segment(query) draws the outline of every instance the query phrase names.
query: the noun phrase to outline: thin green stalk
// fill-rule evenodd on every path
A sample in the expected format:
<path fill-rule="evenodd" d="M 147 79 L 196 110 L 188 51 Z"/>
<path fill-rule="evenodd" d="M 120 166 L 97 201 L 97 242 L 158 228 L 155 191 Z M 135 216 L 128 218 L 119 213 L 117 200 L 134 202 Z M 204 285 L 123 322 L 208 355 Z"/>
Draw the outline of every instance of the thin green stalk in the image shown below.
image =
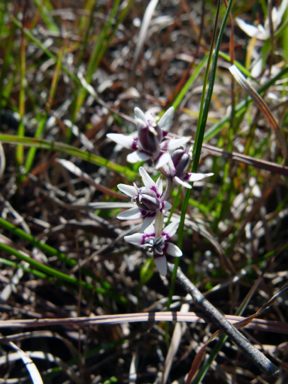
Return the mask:
<path fill-rule="evenodd" d="M 95 291 L 102 294 L 106 294 L 106 290 L 103 288 L 96 287 L 92 284 L 88 284 L 83 281 L 79 281 L 77 278 L 69 276 L 50 267 L 44 265 L 27 256 L 24 255 L 20 252 L 7 245 L 0 242 L 0 249 L 8 253 L 13 255 L 19 259 L 25 262 L 48 275 L 53 276 L 53 277 L 66 282 L 73 285 L 81 286 L 84 288 L 91 290 L 97 290 Z"/>
<path fill-rule="evenodd" d="M 89 84 L 91 83 L 93 74 L 94 74 L 103 56 L 99 55 L 103 46 L 106 46 L 106 41 L 108 38 L 108 33 L 111 27 L 113 21 L 115 17 L 121 1 L 120 0 L 116 0 L 111 11 L 109 18 L 107 22 L 104 26 L 99 36 L 95 45 L 89 61 L 88 63 L 85 80 Z M 83 103 L 87 93 L 86 89 L 81 88 L 76 100 L 76 103 L 73 116 L 72 121 L 75 121 L 77 115 Z M 70 134 L 67 132 L 67 137 Z"/>
<path fill-rule="evenodd" d="M 30 170 L 34 160 L 37 149 L 37 147 L 31 147 L 29 150 L 25 163 L 25 173 L 28 174 Z M 35 133 L 34 138 L 40 138 L 44 130 L 47 119 L 47 112 L 45 112 L 41 118 L 39 122 Z M 22 180 L 23 182 L 26 178 L 26 176 L 23 176 Z"/>
<path fill-rule="evenodd" d="M 220 30 L 214 54 L 208 90 L 205 102 L 203 109 L 203 113 L 200 122 L 198 123 L 195 142 L 194 149 L 194 157 L 192 169 L 192 172 L 197 172 L 198 165 L 200 157 L 204 134 L 211 100 L 212 96 L 215 77 L 217 66 L 218 54 L 220 49 L 220 45 L 222 37 L 231 6 L 232 0 L 231 0 L 227 10 Z M 188 205 L 191 190 L 187 190 L 182 207 L 182 211 L 180 221 L 178 233 L 178 240 L 177 245 L 181 250 L 183 241 L 185 217 Z M 177 274 L 177 270 L 180 262 L 179 258 L 175 258 L 174 268 L 171 279 L 171 287 L 169 297 L 173 295 L 176 278 Z M 214 36 L 216 33 L 218 19 L 220 2 L 218 2 L 218 7 L 217 14 L 214 31 Z M 206 74 L 208 73 L 209 69 L 209 59 L 207 64 Z M 213 45 L 212 43 L 210 54 L 213 50 Z M 205 101 L 202 99 L 202 103 Z"/>
<path fill-rule="evenodd" d="M 219 337 L 219 338 L 216 344 L 213 349 L 210 353 L 208 358 L 195 377 L 191 384 L 196 384 L 201 383 L 211 365 L 215 359 L 228 337 L 225 333 Z"/>
<path fill-rule="evenodd" d="M 7 105 L 8 104 L 10 108 L 14 111 L 18 112 L 18 110 L 14 105 L 10 103 L 10 95 L 14 85 L 14 83 L 19 71 L 19 67 L 20 65 L 18 61 L 15 65 L 14 71 L 11 73 L 7 80 L 7 82 L 3 88 L 1 92 L 1 102 L 0 109 L 4 109 Z"/>
<path fill-rule="evenodd" d="M 51 108 L 56 90 L 59 78 L 60 71 L 62 63 L 62 59 L 65 51 L 65 42 L 59 54 L 59 55 L 51 86 L 48 101 L 48 108 Z M 33 163 L 35 156 L 37 148 L 35 147 L 31 147 L 33 148 L 30 148 L 26 159 L 25 166 L 25 173 L 28 174 Z M 47 121 L 48 114 L 46 111 L 41 118 L 34 136 L 35 139 L 40 138 L 45 128 L 46 121 Z M 24 175 L 21 179 L 22 183 L 26 178 Z"/>
<path fill-rule="evenodd" d="M 20 238 L 35 246 L 46 254 L 57 257 L 60 261 L 71 267 L 77 266 L 77 261 L 68 257 L 63 253 L 48 245 L 38 240 L 31 235 L 28 234 L 19 228 L 16 227 L 12 224 L 5 220 L 0 217 L 0 226 Z M 110 284 L 94 275 L 89 269 L 82 268 L 82 274 L 90 277 L 94 280 L 100 283 L 105 290 L 109 290 L 112 288 Z"/>
<path fill-rule="evenodd" d="M 24 28 L 22 24 L 16 18 L 12 17 L 12 20 L 15 25 L 23 31 L 24 35 L 27 37 L 39 48 L 49 57 L 56 63 L 57 63 L 58 58 L 48 49 L 43 45 L 41 41 L 36 38 L 28 29 Z M 62 63 L 61 68 L 75 83 L 80 85 L 81 83 L 79 79 L 74 75 L 73 75 Z"/>
<path fill-rule="evenodd" d="M 202 70 L 208 59 L 209 55 L 207 53 L 202 60 L 193 73 L 187 81 L 179 93 L 173 104 L 175 111 L 183 99 L 194 82 Z"/>
<path fill-rule="evenodd" d="M 19 103 L 19 107 L 20 123 L 18 129 L 18 136 L 22 137 L 25 133 L 25 128 L 24 124 L 23 119 L 25 112 L 25 96 L 26 80 L 25 76 L 26 68 L 26 52 L 25 38 L 23 34 L 22 34 L 21 38 L 20 61 L 20 82 Z M 16 148 L 16 162 L 18 166 L 22 166 L 24 159 L 24 149 L 23 145 L 18 145 Z"/>
<path fill-rule="evenodd" d="M 60 73 L 60 71 L 62 64 L 62 60 L 65 53 L 66 43 L 67 45 L 67 41 L 66 38 L 58 56 L 57 63 L 56 61 L 56 66 L 52 82 L 50 89 L 50 92 L 47 105 L 48 105 L 48 108 L 51 108 L 57 87 L 58 82 Z"/>
<path fill-rule="evenodd" d="M 12 24 L 9 33 L 9 37 L 7 42 L 5 45 L 5 54 L 3 60 L 2 67 L 1 65 L 0 85 L 0 112 L 1 114 L 2 104 L 2 99 L 4 91 L 4 87 L 5 89 L 7 87 L 7 83 L 5 84 L 6 79 L 7 81 L 7 74 L 9 66 L 11 62 L 12 57 L 11 56 L 11 52 L 13 45 L 15 34 L 16 28 L 14 24 Z"/>
<path fill-rule="evenodd" d="M 83 43 L 81 43 L 80 50 L 78 58 L 78 63 L 77 68 L 83 61 L 83 57 L 87 46 L 88 40 L 89 35 L 93 20 L 93 13 L 96 7 L 97 1 L 98 0 L 89 0 L 85 6 L 85 10 L 89 11 L 89 20 L 87 25 L 87 17 L 83 16 L 79 26 L 79 31 L 83 33 L 84 29 L 85 30 Z"/>
<path fill-rule="evenodd" d="M 229 13 L 227 10 L 219 33 L 218 39 L 214 53 L 214 55 L 207 94 L 205 101 L 204 107 L 202 107 L 204 101 L 204 97 L 201 101 L 201 105 L 200 110 L 203 108 L 203 114 L 199 114 L 199 120 L 196 133 L 195 144 L 193 150 L 193 161 L 192 172 L 197 172 L 198 165 L 200 158 L 202 146 L 206 125 L 209 110 L 213 91 L 216 73 L 217 67 L 218 58 L 218 54 L 220 49 L 220 45 Z M 213 52 L 214 41 L 216 37 L 216 30 L 218 22 L 220 2 L 219 0 L 216 19 L 211 48 L 210 54 Z M 187 195 L 187 201 L 185 211 L 185 213 L 187 208 L 188 202 L 188 198 L 190 193 L 187 189 L 185 199 Z M 209 66 L 207 66 L 206 75 L 208 77 Z M 184 225 L 184 218 L 183 220 L 183 227 Z M 209 59 L 209 65 L 210 63 L 210 57 Z M 206 84 L 204 82 L 204 87 Z M 203 92 L 205 92 L 205 87 Z"/>
<path fill-rule="evenodd" d="M 206 131 L 204 135 L 204 142 L 208 141 L 221 131 L 224 126 L 229 123 L 230 117 L 230 115 L 225 115 L 219 122 L 215 124 Z M 288 67 L 285 67 L 284 69 L 280 71 L 277 75 L 270 79 L 264 84 L 260 87 L 258 88 L 257 92 L 260 94 L 264 93 L 267 90 L 278 80 L 280 79 L 288 73 Z M 244 100 L 238 104 L 235 108 L 235 115 L 233 116 L 237 117 L 244 113 L 247 109 L 247 107 L 254 101 L 249 97 L 248 96 L 247 100 Z"/>
<path fill-rule="evenodd" d="M 112 31 L 110 31 L 112 24 L 121 3 L 121 0 L 116 0 L 111 11 L 108 22 L 107 22 L 102 30 L 95 46 L 91 57 L 88 64 L 86 76 L 86 81 L 89 85 L 92 81 L 92 77 L 98 67 L 104 55 L 110 44 L 112 39 L 116 32 L 120 23 L 122 23 L 128 12 L 134 0 L 129 0 L 125 8 L 121 11 L 117 21 L 116 21 Z M 74 121 L 79 110 L 83 103 L 87 93 L 86 89 L 82 88 L 79 93 L 77 97 L 76 103 L 73 116 L 72 121 Z"/>
<path fill-rule="evenodd" d="M 0 263 L 11 267 L 19 269 L 23 269 L 26 272 L 31 273 L 39 278 L 48 280 L 52 282 L 54 282 L 54 278 L 49 276 L 46 274 L 35 269 L 31 268 L 27 266 L 7 259 L 1 258 L 0 259 Z"/>
<path fill-rule="evenodd" d="M 51 15 L 51 11 L 54 9 L 50 2 L 46 0 L 47 1 L 39 0 L 33 0 L 40 14 L 42 19 L 46 25 L 48 29 L 52 32 L 60 34 L 60 33 L 59 29 L 57 25 L 54 21 Z"/>

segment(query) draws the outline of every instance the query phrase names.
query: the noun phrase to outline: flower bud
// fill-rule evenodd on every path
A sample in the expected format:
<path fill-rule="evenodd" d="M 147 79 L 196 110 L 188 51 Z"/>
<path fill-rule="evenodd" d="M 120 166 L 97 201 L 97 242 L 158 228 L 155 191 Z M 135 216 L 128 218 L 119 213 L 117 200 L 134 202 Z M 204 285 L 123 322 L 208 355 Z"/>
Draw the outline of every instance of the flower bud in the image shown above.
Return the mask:
<path fill-rule="evenodd" d="M 163 136 L 162 131 L 158 125 L 158 124 L 152 122 L 152 121 L 148 120 L 148 124 L 145 126 L 138 126 L 138 135 L 139 141 L 142 147 L 142 149 L 150 153 L 155 153 L 159 152 L 159 144 L 161 143 Z"/>
<path fill-rule="evenodd" d="M 175 169 L 176 172 L 174 176 L 181 177 L 185 173 L 189 166 L 190 162 L 190 158 L 189 153 L 185 150 L 180 148 L 178 149 L 177 149 L 171 153 L 171 158 L 174 165 Z"/>

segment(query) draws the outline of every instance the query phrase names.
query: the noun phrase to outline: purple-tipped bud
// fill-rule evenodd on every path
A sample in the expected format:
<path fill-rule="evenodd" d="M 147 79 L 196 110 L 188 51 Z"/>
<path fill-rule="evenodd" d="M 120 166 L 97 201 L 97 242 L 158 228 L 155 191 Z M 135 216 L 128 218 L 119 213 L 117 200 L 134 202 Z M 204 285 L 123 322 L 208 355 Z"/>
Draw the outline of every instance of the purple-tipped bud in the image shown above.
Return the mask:
<path fill-rule="evenodd" d="M 142 126 L 138 127 L 138 135 L 139 141 L 142 147 L 142 149 L 150 153 L 157 153 L 159 150 L 159 145 L 162 141 L 163 137 L 162 131 L 159 126 L 151 121 L 148 120 L 148 125 L 144 127 Z"/>
<path fill-rule="evenodd" d="M 184 175 L 188 168 L 190 163 L 190 157 L 187 151 L 183 149 L 179 148 L 181 149 L 177 149 L 171 153 L 172 162 L 173 162 L 176 172 L 174 176 L 180 177 Z"/>

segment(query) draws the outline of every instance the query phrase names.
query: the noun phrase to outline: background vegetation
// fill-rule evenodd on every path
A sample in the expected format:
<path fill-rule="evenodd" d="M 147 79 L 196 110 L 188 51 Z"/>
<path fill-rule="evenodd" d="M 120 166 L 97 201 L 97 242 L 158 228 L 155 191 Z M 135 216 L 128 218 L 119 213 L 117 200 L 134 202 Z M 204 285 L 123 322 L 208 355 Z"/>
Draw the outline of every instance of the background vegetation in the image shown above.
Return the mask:
<path fill-rule="evenodd" d="M 276 26 L 274 6 L 279 10 L 280 1 L 230 1 L 231 11 L 225 22 L 226 1 L 159 1 L 33 0 L 5 1 L 0 2 L 0 113 L 1 169 L 0 218 L 0 297 L 1 331 L 0 382 L 11 383 L 32 382 L 59 383 L 182 383 L 192 367 L 188 383 L 285 383 L 288 379 L 287 273 L 288 257 L 287 249 L 288 193 L 285 145 L 287 140 L 288 10 Z M 124 235 L 133 231 L 140 222 L 121 222 L 116 219 L 117 204 L 109 209 L 97 203 L 128 201 L 117 189 L 117 184 L 139 182 L 138 165 L 126 164 L 127 153 L 106 138 L 106 133 L 129 133 L 135 130 L 132 110 L 136 106 L 160 116 L 171 104 L 176 108 L 171 136 L 192 136 L 191 146 L 195 139 L 193 171 L 214 173 L 214 177 L 194 185 L 191 193 L 175 189 L 175 215 L 182 215 L 183 228 L 177 235 L 184 255 L 179 261 L 181 269 L 215 307 L 235 321 L 256 313 L 273 297 L 275 301 L 242 331 L 250 341 L 261 349 L 281 369 L 277 377 L 267 377 L 223 335 L 209 343 L 203 356 L 198 352 L 218 328 L 193 314 L 195 305 L 174 277 L 162 278 L 142 252 L 123 241 Z M 233 78 L 228 69 L 235 62 L 269 106 L 269 112 L 255 103 Z M 264 25 L 268 34 L 265 40 L 249 36 L 236 24 L 236 16 L 253 25 Z M 170 311 L 177 311 L 185 322 L 171 322 Z M 157 313 L 157 321 L 139 314 L 149 311 Z M 191 366 L 196 355 L 202 366 Z M 269 120 L 270 109 L 279 126 Z"/>

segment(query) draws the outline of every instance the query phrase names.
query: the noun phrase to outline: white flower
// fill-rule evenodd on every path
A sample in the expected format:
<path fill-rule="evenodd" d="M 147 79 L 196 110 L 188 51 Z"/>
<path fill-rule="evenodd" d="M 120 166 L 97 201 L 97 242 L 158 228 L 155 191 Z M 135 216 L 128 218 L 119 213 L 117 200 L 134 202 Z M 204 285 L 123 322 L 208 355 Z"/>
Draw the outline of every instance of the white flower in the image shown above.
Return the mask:
<path fill-rule="evenodd" d="M 167 272 L 167 265 L 166 254 L 176 257 L 182 256 L 182 251 L 175 245 L 173 243 L 167 242 L 176 232 L 180 222 L 174 221 L 169 224 L 162 232 L 160 237 L 155 237 L 155 228 L 153 224 L 146 228 L 143 234 L 139 233 L 124 237 L 124 240 L 132 244 L 145 248 L 150 252 L 154 254 L 154 258 L 155 264 L 157 268 L 161 275 L 166 276 Z"/>
<path fill-rule="evenodd" d="M 251 37 L 255 37 L 260 40 L 267 40 L 270 36 L 269 18 L 267 18 L 264 24 L 264 27 L 260 24 L 256 27 L 247 23 L 241 19 L 236 17 L 236 21 L 238 25 L 247 35 Z M 288 0 L 283 0 L 278 10 L 277 8 L 273 8 L 271 16 L 273 25 L 273 29 L 275 32 L 278 28 L 281 22 L 284 13 L 286 9 L 288 4 Z"/>
<path fill-rule="evenodd" d="M 178 139 L 163 140 L 166 136 L 170 128 L 174 113 L 174 108 L 170 107 L 161 118 L 157 124 L 155 120 L 149 112 L 144 113 L 139 107 L 134 108 L 135 119 L 137 123 L 138 138 L 134 138 L 130 136 L 126 136 L 121 134 L 106 134 L 110 139 L 126 148 L 134 150 L 135 151 L 127 156 L 127 162 L 134 163 L 141 161 L 145 161 L 151 158 L 154 162 L 157 169 L 169 161 L 169 154 L 166 152 L 173 150 L 186 143 L 190 140 L 190 137 L 185 137 Z"/>
<path fill-rule="evenodd" d="M 142 232 L 155 220 L 156 216 L 159 211 L 164 214 L 172 207 L 170 203 L 166 201 L 162 201 L 161 198 L 163 191 L 163 187 L 161 178 L 159 177 L 156 183 L 153 180 L 144 169 L 143 167 L 139 167 L 139 172 L 142 178 L 145 187 L 139 188 L 134 184 L 134 186 L 130 186 L 123 184 L 119 184 L 118 187 L 122 192 L 131 197 L 132 202 L 136 203 L 137 206 L 121 213 L 117 215 L 118 219 L 124 220 L 144 218 L 143 223 L 139 231 Z"/>
<path fill-rule="evenodd" d="M 236 21 L 239 27 L 249 36 L 264 41 L 268 40 L 270 37 L 271 29 L 276 32 L 279 28 L 283 15 L 286 9 L 288 4 L 288 0 L 283 0 L 279 8 L 278 9 L 274 7 L 271 14 L 272 25 L 270 29 L 269 21 L 269 17 L 265 21 L 264 26 L 260 24 L 257 27 L 253 25 L 247 23 L 243 20 L 239 18 L 236 18 Z M 266 59 L 267 55 L 262 53 L 258 53 L 255 49 L 252 53 L 254 58 L 251 67 L 251 76 L 256 78 L 259 77 L 262 72 Z"/>

